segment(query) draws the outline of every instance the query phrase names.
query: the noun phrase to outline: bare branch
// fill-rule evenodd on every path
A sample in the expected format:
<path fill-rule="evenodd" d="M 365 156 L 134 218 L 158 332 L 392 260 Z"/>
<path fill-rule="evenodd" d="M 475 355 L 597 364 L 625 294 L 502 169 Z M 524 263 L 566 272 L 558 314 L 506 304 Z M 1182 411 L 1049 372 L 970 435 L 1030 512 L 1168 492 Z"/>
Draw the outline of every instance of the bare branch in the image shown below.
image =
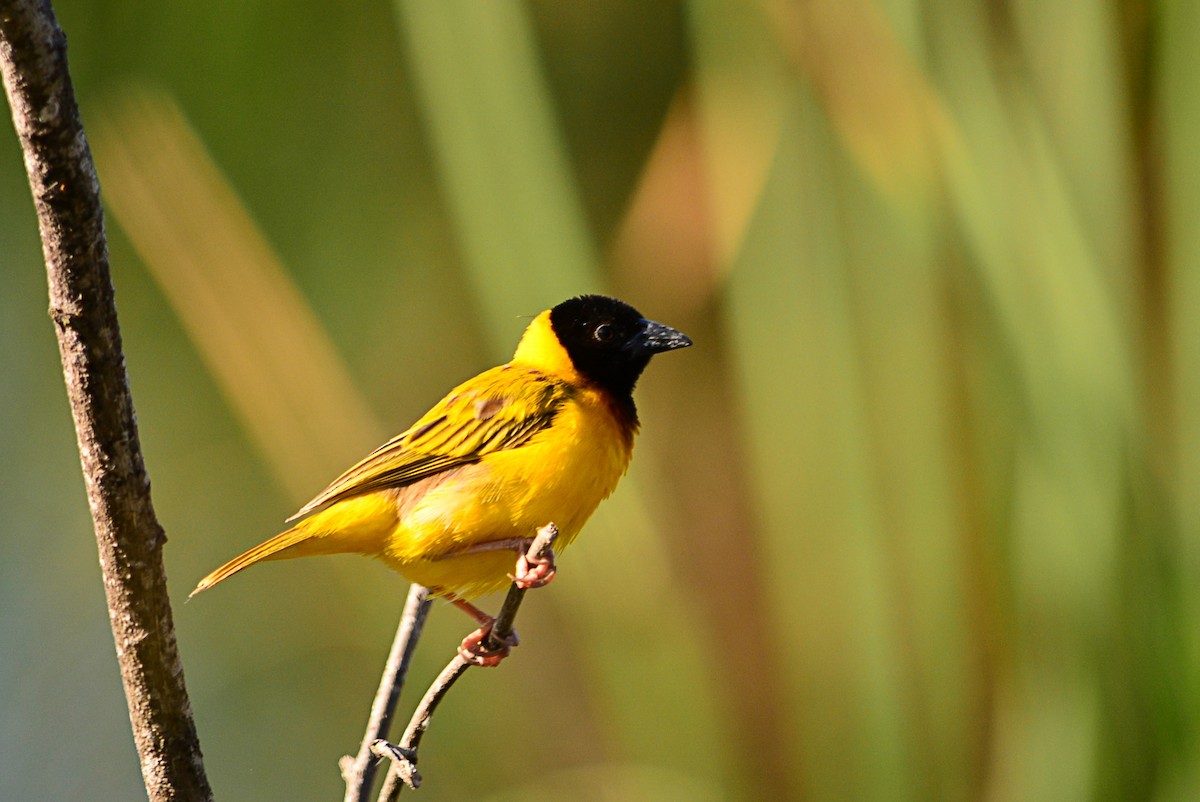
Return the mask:
<path fill-rule="evenodd" d="M 55 324 L 98 547 L 110 617 L 135 740 L 149 800 L 207 800 L 213 798 L 206 779 L 176 643 L 162 557 L 165 536 L 154 514 L 127 380 L 108 261 L 98 181 L 78 113 L 66 61 L 66 41 L 47 0 L 0 0 L 0 69 L 22 148 L 39 222 L 49 282 L 50 314 Z"/>
<path fill-rule="evenodd" d="M 448 664 L 434 681 L 417 707 L 401 740 L 396 745 L 380 739 L 372 743 L 371 750 L 377 756 L 389 759 L 392 763 L 378 798 L 380 802 L 394 802 L 405 785 L 416 790 L 422 779 L 416 768 L 418 748 L 435 710 L 454 684 L 472 665 L 459 653 Z M 500 649 L 513 632 L 515 618 L 527 590 L 514 583 L 510 587 L 485 643 L 489 648 Z M 543 560 L 549 556 L 559 531 L 553 522 L 540 528 L 525 554 L 530 561 Z"/>
<path fill-rule="evenodd" d="M 343 777 L 347 786 L 344 802 L 368 802 L 377 762 L 371 747 L 375 742 L 386 738 L 410 663 L 432 602 L 426 588 L 414 583 L 410 588 L 402 616 L 371 711 L 365 735 L 357 756 L 345 756 L 341 762 Z"/>
<path fill-rule="evenodd" d="M 379 797 L 380 802 L 394 802 L 404 785 L 414 789 L 419 788 L 421 777 L 416 768 L 417 750 L 437 707 L 457 680 L 472 666 L 463 656 L 456 654 L 431 685 L 418 706 L 400 742 L 396 745 L 379 739 L 372 744 L 372 752 L 377 756 L 390 759 L 392 763 Z"/>

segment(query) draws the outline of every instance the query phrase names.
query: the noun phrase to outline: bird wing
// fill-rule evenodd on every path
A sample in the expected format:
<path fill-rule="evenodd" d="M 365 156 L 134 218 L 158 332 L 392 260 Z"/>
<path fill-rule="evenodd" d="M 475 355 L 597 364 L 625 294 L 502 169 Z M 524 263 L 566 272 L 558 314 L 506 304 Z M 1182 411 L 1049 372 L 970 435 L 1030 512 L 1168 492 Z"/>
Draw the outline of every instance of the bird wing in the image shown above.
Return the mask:
<path fill-rule="evenodd" d="M 382 489 L 403 487 L 446 470 L 477 461 L 490 453 L 519 447 L 540 431 L 550 426 L 557 412 L 572 393 L 572 386 L 537 371 L 506 365 L 487 371 L 459 386 L 407 430 L 393 438 L 343 474 L 288 520 L 295 520 L 343 499 Z"/>

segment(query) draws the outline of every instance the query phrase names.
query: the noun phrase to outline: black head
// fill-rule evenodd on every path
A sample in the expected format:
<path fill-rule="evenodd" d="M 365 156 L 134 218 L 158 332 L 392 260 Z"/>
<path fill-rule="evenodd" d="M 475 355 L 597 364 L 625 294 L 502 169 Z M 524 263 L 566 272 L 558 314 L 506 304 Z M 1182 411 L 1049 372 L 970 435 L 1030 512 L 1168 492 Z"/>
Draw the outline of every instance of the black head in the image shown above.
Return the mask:
<path fill-rule="evenodd" d="M 637 380 L 654 354 L 689 346 L 692 341 L 678 330 L 644 318 L 635 308 L 615 299 L 598 295 L 584 295 L 560 303 L 550 311 L 550 322 L 556 336 L 568 354 L 576 370 L 589 379 L 608 390 L 619 400 L 630 399 Z"/>

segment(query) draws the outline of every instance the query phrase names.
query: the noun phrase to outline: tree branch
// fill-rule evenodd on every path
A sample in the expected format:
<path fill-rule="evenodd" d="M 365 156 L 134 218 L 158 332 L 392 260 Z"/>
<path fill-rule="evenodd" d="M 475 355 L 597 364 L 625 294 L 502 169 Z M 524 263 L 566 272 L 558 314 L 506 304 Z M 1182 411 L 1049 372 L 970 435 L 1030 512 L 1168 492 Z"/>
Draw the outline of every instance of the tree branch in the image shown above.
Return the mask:
<path fill-rule="evenodd" d="M 178 655 L 162 559 L 163 532 L 154 514 L 126 374 L 109 267 L 97 177 L 81 124 L 66 61 L 66 41 L 47 0 L 0 0 L 0 69 L 22 147 L 39 223 L 49 282 L 50 314 L 55 324 L 98 547 L 110 618 L 134 736 L 149 800 L 211 800 Z"/>
<path fill-rule="evenodd" d="M 415 711 L 399 743 L 393 744 L 383 740 L 376 740 L 371 746 L 372 754 L 389 759 L 392 763 L 379 796 L 379 802 L 395 802 L 404 785 L 416 789 L 421 784 L 421 777 L 416 768 L 418 748 L 435 710 L 452 686 L 472 665 L 460 654 L 456 654 L 431 685 Z M 515 618 L 527 590 L 514 583 L 510 587 L 485 643 L 489 648 L 499 649 L 513 632 Z M 553 522 L 541 528 L 529 547 L 527 555 L 531 561 L 548 557 L 559 531 Z"/>
<path fill-rule="evenodd" d="M 371 747 L 375 742 L 386 738 L 411 660 L 432 602 L 429 598 L 427 589 L 414 583 L 410 588 L 402 616 L 371 711 L 365 735 L 357 756 L 346 755 L 341 762 L 343 776 L 347 787 L 344 802 L 368 802 L 377 762 Z"/>

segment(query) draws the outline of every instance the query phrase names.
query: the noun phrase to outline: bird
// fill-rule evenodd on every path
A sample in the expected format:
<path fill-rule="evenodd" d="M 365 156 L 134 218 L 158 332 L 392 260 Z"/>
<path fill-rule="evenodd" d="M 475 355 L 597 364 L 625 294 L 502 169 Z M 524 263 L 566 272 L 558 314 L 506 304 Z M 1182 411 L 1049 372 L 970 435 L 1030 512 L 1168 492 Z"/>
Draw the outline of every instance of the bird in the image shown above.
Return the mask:
<path fill-rule="evenodd" d="M 516 581 L 520 587 L 538 587 L 550 581 L 556 571 L 553 553 L 543 559 L 525 559 L 524 552 L 539 528 L 551 524 L 559 530 L 555 546 L 560 552 L 576 538 L 597 506 L 612 493 L 628 468 L 639 423 L 632 390 L 653 355 L 693 345 L 683 332 L 646 318 L 630 305 L 613 298 L 595 294 L 575 296 L 535 316 L 526 328 L 510 362 L 482 372 L 453 389 L 416 422 L 343 473 L 288 520 L 292 527 L 239 555 L 202 578 L 191 597 L 262 561 L 354 552 L 378 559 L 405 577 L 460 607 L 480 625 L 464 640 L 459 652 L 476 665 L 497 665 L 515 643 L 485 646 L 493 620 L 469 601 Z"/>

